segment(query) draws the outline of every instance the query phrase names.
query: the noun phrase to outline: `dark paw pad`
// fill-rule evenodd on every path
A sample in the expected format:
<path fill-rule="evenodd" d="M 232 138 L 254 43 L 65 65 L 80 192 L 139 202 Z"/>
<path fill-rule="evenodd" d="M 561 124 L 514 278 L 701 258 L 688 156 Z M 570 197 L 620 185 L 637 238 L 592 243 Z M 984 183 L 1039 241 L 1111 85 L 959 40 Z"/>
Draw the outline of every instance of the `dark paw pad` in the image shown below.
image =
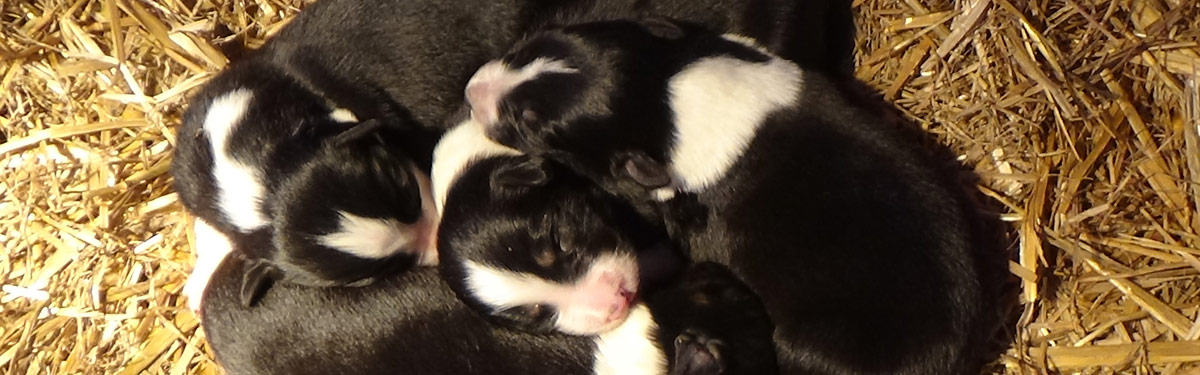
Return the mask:
<path fill-rule="evenodd" d="M 675 355 L 672 375 L 715 375 L 724 373 L 725 365 L 722 356 L 724 345 L 722 341 L 712 338 L 703 332 L 693 329 L 688 329 L 675 338 Z"/>

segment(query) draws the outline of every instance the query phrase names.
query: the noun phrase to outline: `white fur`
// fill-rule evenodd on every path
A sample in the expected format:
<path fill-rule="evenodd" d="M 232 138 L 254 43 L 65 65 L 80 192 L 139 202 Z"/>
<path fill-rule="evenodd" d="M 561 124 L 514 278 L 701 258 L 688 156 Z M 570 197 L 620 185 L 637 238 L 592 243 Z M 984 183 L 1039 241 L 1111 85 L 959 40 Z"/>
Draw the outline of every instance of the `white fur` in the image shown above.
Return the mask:
<path fill-rule="evenodd" d="M 343 108 L 335 108 L 329 115 L 331 119 L 337 122 L 342 123 L 349 123 L 358 122 L 357 118 L 350 110 Z"/>
<path fill-rule="evenodd" d="M 494 124 L 498 119 L 498 101 L 514 88 L 545 73 L 576 73 L 577 69 L 570 67 L 565 61 L 545 58 L 537 58 L 518 69 L 514 70 L 501 60 L 494 60 L 482 66 L 470 79 L 465 90 L 467 100 L 472 109 L 471 114 L 473 119 L 485 125 Z"/>
<path fill-rule="evenodd" d="M 436 246 L 436 231 L 440 216 L 434 207 L 429 178 L 415 165 L 410 164 L 409 168 L 417 180 L 421 198 L 421 213 L 416 222 L 409 224 L 402 223 L 397 220 L 388 218 L 366 218 L 342 211 L 338 211 L 339 219 L 339 228 L 336 232 L 320 236 L 317 240 L 322 244 L 359 257 L 371 259 L 382 259 L 404 250 L 417 256 L 417 263 L 426 266 L 436 265 L 438 261 Z"/>
<path fill-rule="evenodd" d="M 498 269 L 474 262 L 467 261 L 467 286 L 472 295 L 496 311 L 529 304 L 547 304 L 556 307 L 555 325 L 558 330 L 569 334 L 588 335 L 608 331 L 621 324 L 621 320 L 605 322 L 611 311 L 590 308 L 579 303 L 581 294 L 591 293 L 591 285 L 603 274 L 617 275 L 627 290 L 637 291 L 638 271 L 636 260 L 632 255 L 616 254 L 607 254 L 599 257 L 589 266 L 589 270 L 579 279 L 566 284 L 553 282 L 531 274 Z"/>
<path fill-rule="evenodd" d="M 194 311 L 199 311 L 204 291 L 217 267 L 232 250 L 233 246 L 229 238 L 218 231 L 204 220 L 199 218 L 194 218 L 193 229 L 195 237 L 194 247 L 196 255 L 196 260 L 192 271 L 187 280 L 181 293 L 188 298 L 188 307 Z"/>
<path fill-rule="evenodd" d="M 228 153 L 228 139 L 235 129 L 249 106 L 253 96 L 249 90 L 239 89 L 214 99 L 204 120 L 203 127 L 211 142 L 213 159 L 213 168 L 212 173 L 217 189 L 217 205 L 230 223 L 246 233 L 267 225 L 268 221 L 260 206 L 264 191 L 259 171 L 251 166 L 234 159 Z"/>
<path fill-rule="evenodd" d="M 372 259 L 381 259 L 395 254 L 417 238 L 418 232 L 406 224 L 390 218 L 370 218 L 358 216 L 344 211 L 338 211 L 339 217 L 339 229 L 335 232 L 324 235 L 318 237 L 318 241 L 324 245 L 358 257 Z"/>
<path fill-rule="evenodd" d="M 671 166 L 675 189 L 691 192 L 703 190 L 723 177 L 728 170 L 743 154 L 762 123 L 771 113 L 796 103 L 802 86 L 802 71 L 793 63 L 774 56 L 764 64 L 725 56 L 718 56 L 701 59 L 689 65 L 668 82 L 670 105 L 675 114 L 676 133 L 671 153 Z M 726 35 L 726 39 L 756 47 L 750 39 L 738 36 Z M 670 196 L 660 194 L 660 199 Z"/>
<path fill-rule="evenodd" d="M 484 127 L 468 119 L 444 134 L 435 148 L 431 175 L 433 190 L 433 196 L 438 212 L 442 214 L 445 203 L 446 195 L 452 183 L 468 166 L 481 159 L 494 156 L 511 155 L 522 155 L 519 151 L 499 144 L 487 138 L 484 132 Z"/>
<path fill-rule="evenodd" d="M 628 317 L 621 325 L 610 331 L 601 334 L 595 338 L 596 348 L 593 373 L 597 375 L 652 375 L 665 374 L 667 370 L 667 362 L 666 355 L 655 339 L 657 325 L 646 306 L 639 304 L 632 309 Z"/>

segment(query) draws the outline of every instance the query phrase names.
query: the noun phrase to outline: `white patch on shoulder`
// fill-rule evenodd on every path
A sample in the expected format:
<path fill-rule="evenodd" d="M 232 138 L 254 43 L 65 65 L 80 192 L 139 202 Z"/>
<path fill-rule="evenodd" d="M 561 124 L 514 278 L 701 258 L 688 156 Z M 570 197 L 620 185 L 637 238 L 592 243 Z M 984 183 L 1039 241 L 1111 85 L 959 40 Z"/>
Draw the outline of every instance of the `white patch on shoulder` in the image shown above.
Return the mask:
<path fill-rule="evenodd" d="M 477 161 L 488 157 L 508 155 L 522 155 L 519 151 L 502 145 L 491 140 L 485 135 L 483 127 L 471 120 L 467 120 L 445 133 L 439 141 L 434 151 L 431 176 L 434 197 L 438 213 L 442 213 L 445 203 L 447 193 L 455 179 L 470 165 Z"/>
<path fill-rule="evenodd" d="M 803 83 L 802 71 L 794 63 L 774 56 L 768 61 L 760 63 L 724 56 L 702 58 L 688 66 L 669 80 L 670 105 L 675 115 L 675 139 L 671 152 L 672 173 L 676 189 L 691 192 L 703 190 L 723 177 L 729 168 L 739 159 L 755 136 L 759 127 L 771 113 L 795 104 Z M 757 47 L 748 38 L 726 35 L 727 39 Z"/>
<path fill-rule="evenodd" d="M 339 210 L 339 229 L 335 232 L 319 236 L 318 241 L 322 244 L 361 258 L 374 259 L 381 259 L 395 254 L 417 240 L 419 233 L 411 226 L 390 218 L 371 218 L 363 217 Z"/>
<path fill-rule="evenodd" d="M 542 74 L 551 73 L 577 73 L 578 70 L 570 66 L 565 61 L 540 57 L 514 71 L 507 64 L 499 60 L 494 60 L 483 65 L 470 79 L 465 90 L 466 101 L 470 105 L 472 119 L 486 125 L 491 125 L 497 122 L 499 114 L 498 103 L 509 91 L 527 81 L 533 80 Z"/>
<path fill-rule="evenodd" d="M 358 122 L 357 118 L 350 110 L 343 108 L 337 108 L 330 112 L 329 117 L 333 120 L 340 123 L 349 123 Z"/>
<path fill-rule="evenodd" d="M 194 311 L 200 311 L 201 303 L 204 292 L 214 272 L 221 262 L 233 249 L 232 243 L 228 237 L 218 231 L 204 220 L 196 217 L 193 223 L 193 230 L 195 237 L 194 247 L 196 255 L 196 260 L 192 271 L 187 280 L 181 293 L 188 298 L 188 307 Z"/>
<path fill-rule="evenodd" d="M 261 172 L 249 165 L 234 159 L 228 153 L 228 140 L 249 106 L 253 96 L 250 90 L 238 89 L 214 99 L 204 120 L 203 127 L 209 138 L 212 146 L 213 164 L 212 174 L 217 186 L 217 205 L 230 223 L 246 233 L 269 224 L 266 216 L 259 208 L 265 190 L 261 182 Z"/>
<path fill-rule="evenodd" d="M 612 330 L 601 334 L 595 338 L 596 348 L 593 373 L 597 375 L 661 375 L 667 372 L 667 356 L 655 339 L 657 325 L 646 306 L 640 303 L 633 308 L 624 323 Z"/>

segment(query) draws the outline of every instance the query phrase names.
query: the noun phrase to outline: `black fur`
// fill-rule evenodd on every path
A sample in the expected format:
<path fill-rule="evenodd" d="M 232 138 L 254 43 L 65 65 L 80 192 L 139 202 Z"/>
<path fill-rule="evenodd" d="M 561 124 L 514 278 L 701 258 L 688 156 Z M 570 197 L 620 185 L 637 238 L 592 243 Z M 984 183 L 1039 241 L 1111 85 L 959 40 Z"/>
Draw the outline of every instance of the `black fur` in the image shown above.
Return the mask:
<path fill-rule="evenodd" d="M 556 334 L 528 334 L 494 326 L 461 304 L 430 267 L 385 277 L 378 282 L 360 288 L 314 288 L 291 285 L 276 286 L 267 291 L 257 306 L 249 309 L 238 302 L 239 275 L 246 272 L 246 263 L 237 257 L 230 257 L 217 269 L 204 299 L 203 325 L 218 361 L 230 375 L 377 374 L 592 374 L 594 341 L 588 338 Z M 773 363 L 769 358 L 769 326 L 758 300 L 722 266 L 711 264 L 693 266 L 676 285 L 653 297 L 649 302 L 654 314 L 675 320 L 647 339 L 670 351 L 665 360 L 676 358 L 675 352 L 693 350 L 692 341 L 680 339 L 681 347 L 675 348 L 676 337 L 702 335 L 720 343 L 720 362 L 675 364 L 673 374 L 767 374 Z"/>
<path fill-rule="evenodd" d="M 748 148 L 715 184 L 693 195 L 681 193 L 658 208 L 657 212 L 694 259 L 726 264 L 760 296 L 775 325 L 774 333 L 782 374 L 977 374 L 979 335 L 992 326 L 989 297 L 981 283 L 981 249 L 977 217 L 962 190 L 946 181 L 933 166 L 940 165 L 892 126 L 847 102 L 834 80 L 812 70 L 804 72 L 800 99 L 791 107 L 772 113 L 758 129 Z M 554 77 L 572 82 L 556 86 L 552 97 L 540 89 L 542 78 L 530 82 L 528 91 L 517 86 L 502 103 L 501 126 L 490 133 L 500 142 L 563 162 L 599 183 L 605 189 L 638 202 L 648 202 L 655 177 L 660 171 L 645 159 L 668 163 L 674 115 L 666 105 L 666 84 L 671 75 L 700 57 L 722 55 L 757 62 L 771 57 L 693 26 L 683 25 L 684 37 L 665 38 L 630 21 L 571 26 L 532 38 L 507 57 L 535 58 L 545 45 L 555 46 L 544 53 L 567 61 L 583 74 Z M 534 121 L 511 115 L 535 107 Z"/>

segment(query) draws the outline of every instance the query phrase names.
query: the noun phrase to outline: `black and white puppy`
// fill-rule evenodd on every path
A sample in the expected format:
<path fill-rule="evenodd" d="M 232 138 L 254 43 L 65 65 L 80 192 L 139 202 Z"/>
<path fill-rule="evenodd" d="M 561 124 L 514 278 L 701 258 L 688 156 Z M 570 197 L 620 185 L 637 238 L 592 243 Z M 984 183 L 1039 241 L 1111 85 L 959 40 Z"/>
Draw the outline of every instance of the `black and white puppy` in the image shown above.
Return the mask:
<path fill-rule="evenodd" d="M 626 323 L 604 335 L 593 338 L 556 334 L 529 334 L 495 326 L 461 303 L 431 267 L 384 276 L 378 282 L 362 287 L 314 288 L 281 284 L 268 290 L 253 309 L 240 305 L 240 277 L 249 265 L 236 256 L 228 258 L 216 269 L 203 301 L 205 332 L 219 362 L 230 375 L 375 374 L 639 374 L 769 374 L 775 372 L 769 323 L 758 299 L 722 266 L 711 264 L 694 265 L 674 285 L 651 297 L 647 305 L 634 306 Z"/>
<path fill-rule="evenodd" d="M 433 263 L 429 237 L 437 220 L 419 197 L 429 195 L 420 189 L 434 144 L 447 118 L 462 103 L 461 91 L 474 68 L 502 53 L 522 35 L 547 25 L 652 15 L 669 16 L 754 35 L 782 52 L 796 51 L 797 61 L 817 61 L 829 51 L 848 51 L 853 42 L 852 25 L 842 24 L 840 37 L 794 32 L 827 22 L 825 15 L 849 13 L 849 2 L 834 1 L 626 0 L 567 2 L 469 0 L 449 2 L 435 0 L 325 0 L 310 6 L 264 46 L 213 79 L 191 102 L 179 134 L 178 150 L 172 168 L 182 203 L 197 218 L 196 231 L 241 236 L 267 229 L 278 240 L 275 247 L 250 256 L 262 261 L 246 279 L 247 296 L 253 295 L 263 279 L 272 278 L 313 285 L 361 284 L 386 265 L 397 263 Z M 368 123 L 390 130 L 395 145 L 380 146 L 390 154 L 384 163 L 368 160 L 374 156 L 350 157 L 338 166 L 341 149 L 319 146 L 324 139 Z M 197 280 L 187 293 L 195 300 L 214 261 L 198 260 Z M 197 249 L 222 248 L 218 239 L 197 245 Z M 378 177 L 359 173 L 381 166 Z M 380 191 L 393 191 L 396 196 L 382 199 Z M 817 44 L 822 48 L 802 49 L 795 46 Z M 217 259 L 221 257 L 199 254 L 200 258 Z"/>
<path fill-rule="evenodd" d="M 609 191 L 635 201 L 659 201 L 664 221 L 685 223 L 674 233 L 695 260 L 725 263 L 760 296 L 775 325 L 774 336 L 783 374 L 962 374 L 979 372 L 976 352 L 991 326 L 981 281 L 976 217 L 964 192 L 933 169 L 938 164 L 898 129 L 847 103 L 831 79 L 773 55 L 746 38 L 709 32 L 691 26 L 658 21 L 648 24 L 613 22 L 576 25 L 535 35 L 500 61 L 484 65 L 467 90 L 470 101 L 475 117 L 490 137 L 523 151 L 557 160 L 598 182 Z M 608 327 L 594 325 L 590 332 L 601 332 Z"/>
<path fill-rule="evenodd" d="M 445 134 L 435 151 L 433 178 L 435 198 L 443 219 L 439 227 L 438 242 L 443 277 L 464 302 L 496 320 L 534 330 L 588 334 L 616 327 L 627 317 L 641 286 L 640 263 L 644 253 L 666 238 L 619 199 L 596 188 L 591 182 L 543 159 L 526 156 L 486 138 L 480 125 L 467 121 Z"/>
<path fill-rule="evenodd" d="M 181 201 L 195 217 L 198 255 L 196 279 L 185 288 L 190 301 L 198 301 L 205 275 L 218 262 L 229 237 L 270 235 L 274 245 L 258 247 L 246 256 L 257 261 L 244 286 L 248 303 L 267 279 L 317 286 L 363 284 L 388 268 L 416 264 L 437 264 L 433 240 L 437 220 L 428 184 L 427 167 L 407 153 L 409 139 L 421 136 L 395 126 L 385 126 L 378 120 L 360 121 L 345 109 L 334 107 L 299 83 L 280 78 L 248 61 L 227 73 L 214 79 L 200 92 L 186 114 L 172 168 Z"/>

